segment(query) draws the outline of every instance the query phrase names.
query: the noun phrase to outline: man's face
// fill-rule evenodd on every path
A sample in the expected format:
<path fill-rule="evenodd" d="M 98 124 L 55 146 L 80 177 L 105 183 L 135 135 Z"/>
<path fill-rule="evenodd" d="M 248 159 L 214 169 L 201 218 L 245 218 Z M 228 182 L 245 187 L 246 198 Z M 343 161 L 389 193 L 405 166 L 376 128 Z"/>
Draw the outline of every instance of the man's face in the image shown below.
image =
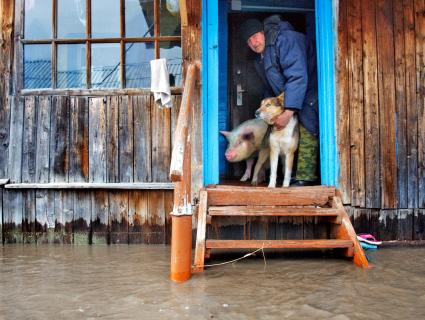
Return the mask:
<path fill-rule="evenodd" d="M 247 42 L 249 47 L 255 52 L 257 53 L 261 53 L 264 51 L 265 45 L 265 40 L 264 33 L 265 32 L 261 31 L 254 34 L 249 38 Z"/>

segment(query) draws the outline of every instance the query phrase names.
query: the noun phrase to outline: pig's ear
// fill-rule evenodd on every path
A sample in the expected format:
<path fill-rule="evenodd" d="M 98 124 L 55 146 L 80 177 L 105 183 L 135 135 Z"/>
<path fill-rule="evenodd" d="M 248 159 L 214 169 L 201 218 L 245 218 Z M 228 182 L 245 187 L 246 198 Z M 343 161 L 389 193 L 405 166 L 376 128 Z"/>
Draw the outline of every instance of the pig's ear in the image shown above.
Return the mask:
<path fill-rule="evenodd" d="M 229 131 L 219 131 L 221 134 L 227 138 L 230 136 L 231 132 Z"/>
<path fill-rule="evenodd" d="M 242 136 L 242 139 L 245 140 L 250 140 L 254 139 L 254 134 L 251 130 L 251 132 L 244 133 Z"/>
<path fill-rule="evenodd" d="M 280 105 L 283 106 L 284 106 L 284 92 L 282 92 L 277 98 Z"/>

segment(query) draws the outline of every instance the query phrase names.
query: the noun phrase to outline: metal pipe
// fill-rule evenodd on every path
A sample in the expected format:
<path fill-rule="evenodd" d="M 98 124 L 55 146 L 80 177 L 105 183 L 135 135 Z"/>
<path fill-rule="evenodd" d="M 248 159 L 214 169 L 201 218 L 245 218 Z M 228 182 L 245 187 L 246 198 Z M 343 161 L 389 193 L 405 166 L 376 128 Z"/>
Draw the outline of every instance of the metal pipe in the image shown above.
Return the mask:
<path fill-rule="evenodd" d="M 170 279 L 176 282 L 183 282 L 188 280 L 191 276 L 191 267 L 192 245 L 192 215 L 182 215 L 180 216 L 172 215 L 172 228 L 171 251 L 171 272 Z"/>

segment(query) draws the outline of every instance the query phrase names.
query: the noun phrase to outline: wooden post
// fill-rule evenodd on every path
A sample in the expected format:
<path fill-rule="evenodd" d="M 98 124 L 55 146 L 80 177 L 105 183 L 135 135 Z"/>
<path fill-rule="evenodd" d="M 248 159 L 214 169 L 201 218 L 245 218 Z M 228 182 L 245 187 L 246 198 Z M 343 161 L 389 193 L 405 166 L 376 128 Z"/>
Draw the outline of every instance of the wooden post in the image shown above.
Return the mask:
<path fill-rule="evenodd" d="M 187 27 L 188 25 L 188 20 L 187 9 L 186 0 L 179 0 L 180 13 L 181 17 L 181 23 L 182 27 Z"/>
<path fill-rule="evenodd" d="M 192 234 L 192 216 L 191 193 L 191 146 L 189 130 L 191 115 L 191 102 L 197 75 L 197 69 L 200 64 L 194 63 L 189 65 L 185 82 L 182 100 L 176 127 L 174 134 L 174 138 L 172 157 L 170 168 L 170 177 L 175 186 L 174 193 L 174 203 L 172 215 L 171 259 L 171 280 L 178 282 L 182 282 L 188 280 L 191 275 Z"/>

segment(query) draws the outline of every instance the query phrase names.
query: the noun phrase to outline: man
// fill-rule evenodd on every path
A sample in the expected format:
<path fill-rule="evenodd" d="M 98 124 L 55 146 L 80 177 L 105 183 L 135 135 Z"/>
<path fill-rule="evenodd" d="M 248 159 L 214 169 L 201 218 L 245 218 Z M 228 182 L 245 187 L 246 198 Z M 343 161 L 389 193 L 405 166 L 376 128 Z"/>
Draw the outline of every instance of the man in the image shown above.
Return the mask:
<path fill-rule="evenodd" d="M 297 114 L 300 122 L 300 139 L 298 153 L 296 181 L 290 185 L 299 186 L 315 185 L 318 181 L 317 167 L 318 159 L 318 126 L 317 85 L 316 58 L 314 46 L 309 42 L 304 34 L 294 31 L 293 27 L 287 22 L 282 20 L 277 14 L 265 19 L 263 23 L 256 19 L 248 19 L 240 27 L 242 39 L 249 47 L 253 51 L 258 54 L 255 64 L 257 72 L 266 87 L 264 97 L 278 96 L 285 91 L 285 112 L 276 118 L 275 125 L 280 129 L 286 126 L 293 114 Z"/>

